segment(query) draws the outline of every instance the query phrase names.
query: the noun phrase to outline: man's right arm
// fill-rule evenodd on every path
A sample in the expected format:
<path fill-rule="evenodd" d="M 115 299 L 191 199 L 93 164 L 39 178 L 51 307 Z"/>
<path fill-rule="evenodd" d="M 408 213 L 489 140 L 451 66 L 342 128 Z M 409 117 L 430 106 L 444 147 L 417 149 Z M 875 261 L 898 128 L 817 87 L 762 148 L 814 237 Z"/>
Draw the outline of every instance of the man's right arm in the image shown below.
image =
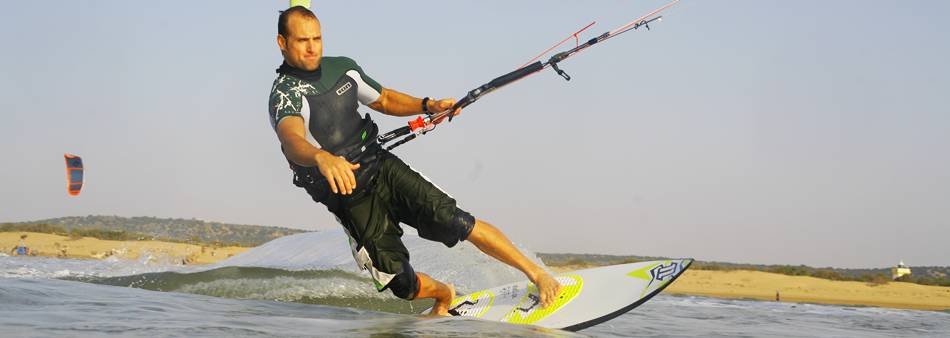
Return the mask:
<path fill-rule="evenodd" d="M 306 131 L 303 118 L 298 116 L 286 116 L 277 123 L 277 133 L 284 153 L 287 158 L 298 165 L 306 167 L 318 167 L 319 171 L 328 181 L 333 193 L 351 194 L 356 187 L 356 179 L 353 171 L 359 168 L 359 164 L 349 163 L 343 156 L 336 156 L 312 145 L 306 141 Z"/>

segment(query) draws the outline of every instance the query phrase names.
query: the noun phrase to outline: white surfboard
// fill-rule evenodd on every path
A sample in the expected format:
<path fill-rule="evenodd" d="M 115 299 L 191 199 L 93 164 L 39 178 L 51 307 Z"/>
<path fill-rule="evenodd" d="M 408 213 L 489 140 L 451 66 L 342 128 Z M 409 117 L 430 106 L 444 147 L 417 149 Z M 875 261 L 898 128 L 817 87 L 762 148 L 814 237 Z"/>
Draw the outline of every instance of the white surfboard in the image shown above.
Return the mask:
<path fill-rule="evenodd" d="M 547 308 L 541 308 L 536 285 L 527 281 L 505 285 L 473 293 L 456 298 L 449 307 L 451 315 L 518 324 L 530 324 L 545 327 L 576 331 L 607 321 L 629 311 L 645 302 L 660 292 L 684 272 L 693 261 L 692 259 L 672 260 L 643 262 L 594 268 L 564 273 L 554 276 L 562 284 L 562 292 L 557 301 Z"/>

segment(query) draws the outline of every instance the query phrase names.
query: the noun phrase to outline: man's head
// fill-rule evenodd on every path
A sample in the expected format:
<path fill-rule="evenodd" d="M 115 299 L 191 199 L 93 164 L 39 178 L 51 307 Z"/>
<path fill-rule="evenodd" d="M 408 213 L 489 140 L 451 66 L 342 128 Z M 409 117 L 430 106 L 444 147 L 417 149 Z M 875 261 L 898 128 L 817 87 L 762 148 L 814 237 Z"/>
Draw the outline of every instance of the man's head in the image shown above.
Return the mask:
<path fill-rule="evenodd" d="M 308 71 L 312 71 L 318 68 L 322 54 L 322 36 L 319 22 L 313 12 L 303 6 L 295 6 L 281 13 L 279 18 L 277 42 L 286 62 L 291 66 Z"/>

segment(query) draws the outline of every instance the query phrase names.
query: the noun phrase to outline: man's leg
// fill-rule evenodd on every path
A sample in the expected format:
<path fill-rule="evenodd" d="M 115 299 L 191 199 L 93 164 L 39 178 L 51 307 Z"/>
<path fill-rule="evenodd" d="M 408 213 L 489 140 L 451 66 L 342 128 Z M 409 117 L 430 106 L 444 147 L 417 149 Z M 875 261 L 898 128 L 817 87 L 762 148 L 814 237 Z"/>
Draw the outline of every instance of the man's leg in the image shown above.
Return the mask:
<path fill-rule="evenodd" d="M 433 298 L 436 302 L 431 311 L 430 314 L 441 315 L 443 316 L 448 315 L 448 310 L 452 300 L 455 298 L 455 292 L 454 287 L 450 284 L 445 284 L 433 279 L 426 274 L 417 272 L 416 275 L 418 279 L 419 289 L 416 299 L 423 298 Z"/>
<path fill-rule="evenodd" d="M 487 223 L 476 219 L 470 214 L 458 208 L 455 200 L 396 157 L 391 155 L 381 165 L 377 183 L 381 189 L 380 196 L 395 196 L 389 200 L 395 207 L 391 210 L 398 221 L 410 225 L 418 230 L 420 237 L 442 243 L 451 248 L 461 240 L 468 240 L 485 253 L 523 272 L 539 288 L 542 305 L 546 306 L 554 302 L 560 291 L 561 287 L 553 277 L 518 251 L 507 237 L 494 227 Z M 441 289 L 438 282 L 428 283 L 420 275 L 420 289 L 425 283 L 435 290 Z"/>
<path fill-rule="evenodd" d="M 476 220 L 474 228 L 466 239 L 473 244 L 483 252 L 523 272 L 539 289 L 542 306 L 546 307 L 553 303 L 560 293 L 561 285 L 546 271 L 523 255 L 502 232 L 490 224 L 481 220 Z"/>

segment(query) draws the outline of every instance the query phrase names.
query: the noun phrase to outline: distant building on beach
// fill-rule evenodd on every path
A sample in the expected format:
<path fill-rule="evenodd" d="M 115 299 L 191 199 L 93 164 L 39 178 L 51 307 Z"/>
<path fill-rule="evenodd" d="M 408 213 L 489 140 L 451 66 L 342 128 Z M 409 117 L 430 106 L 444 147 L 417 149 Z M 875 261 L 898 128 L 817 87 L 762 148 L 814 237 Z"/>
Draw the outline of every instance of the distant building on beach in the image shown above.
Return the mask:
<path fill-rule="evenodd" d="M 911 270 L 909 267 L 905 265 L 903 261 L 899 261 L 901 262 L 895 267 L 891 268 L 892 274 L 892 279 L 896 280 L 897 279 L 903 276 L 907 275 L 911 275 Z"/>

